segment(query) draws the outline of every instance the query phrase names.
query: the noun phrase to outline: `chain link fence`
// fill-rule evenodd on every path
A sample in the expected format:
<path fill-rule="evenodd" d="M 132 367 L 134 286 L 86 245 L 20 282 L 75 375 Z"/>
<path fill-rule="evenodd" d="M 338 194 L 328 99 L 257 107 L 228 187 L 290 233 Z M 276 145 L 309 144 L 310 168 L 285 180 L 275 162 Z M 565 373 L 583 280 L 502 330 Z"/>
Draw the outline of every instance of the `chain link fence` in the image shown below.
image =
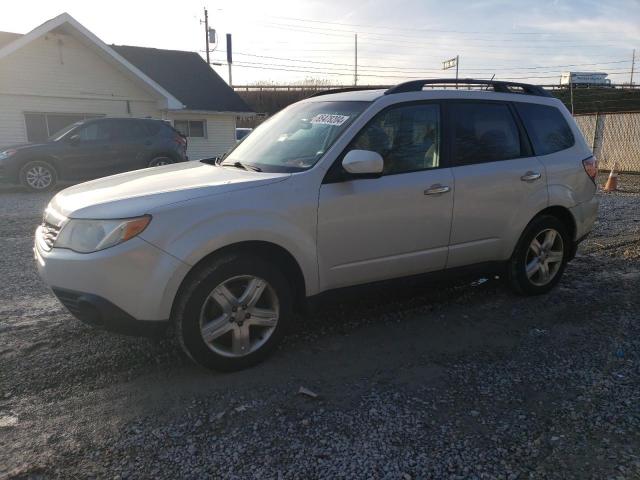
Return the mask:
<path fill-rule="evenodd" d="M 600 168 L 604 170 L 610 170 L 615 163 L 620 171 L 640 173 L 640 112 L 630 112 L 628 113 L 605 113 L 582 115 L 576 115 L 575 119 L 587 142 L 592 148 L 598 160 Z"/>

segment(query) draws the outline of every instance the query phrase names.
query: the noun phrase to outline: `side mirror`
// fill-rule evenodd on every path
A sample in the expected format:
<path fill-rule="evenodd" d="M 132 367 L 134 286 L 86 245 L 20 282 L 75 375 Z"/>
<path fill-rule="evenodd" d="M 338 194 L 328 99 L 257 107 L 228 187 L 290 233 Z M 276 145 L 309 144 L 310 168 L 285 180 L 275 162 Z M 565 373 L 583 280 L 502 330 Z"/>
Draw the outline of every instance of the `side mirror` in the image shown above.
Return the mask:
<path fill-rule="evenodd" d="M 79 134 L 73 134 L 69 139 L 69 143 L 73 146 L 75 146 L 79 144 L 81 139 Z"/>
<path fill-rule="evenodd" d="M 382 156 L 376 152 L 368 150 L 350 150 L 345 156 L 342 161 L 342 166 L 348 173 L 359 176 L 377 177 L 381 175 L 383 171 L 384 163 Z"/>

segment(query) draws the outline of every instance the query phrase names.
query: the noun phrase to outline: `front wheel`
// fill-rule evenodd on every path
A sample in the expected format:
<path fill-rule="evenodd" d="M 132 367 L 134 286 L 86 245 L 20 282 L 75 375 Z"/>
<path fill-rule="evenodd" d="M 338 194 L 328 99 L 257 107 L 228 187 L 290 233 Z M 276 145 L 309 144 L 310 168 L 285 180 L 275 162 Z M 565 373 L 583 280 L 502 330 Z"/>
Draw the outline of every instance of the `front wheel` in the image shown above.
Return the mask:
<path fill-rule="evenodd" d="M 32 191 L 42 192 L 49 190 L 55 186 L 57 179 L 57 173 L 54 167 L 46 161 L 30 161 L 21 168 L 19 176 L 22 185 Z"/>
<path fill-rule="evenodd" d="M 546 293 L 558 283 L 564 271 L 569 253 L 571 239 L 564 224 L 554 216 L 544 215 L 531 221 L 525 230 L 509 262 L 508 271 L 508 280 L 514 290 L 518 293 L 526 295 L 533 295 Z"/>
<path fill-rule="evenodd" d="M 224 371 L 240 370 L 258 363 L 271 353 L 281 339 L 291 316 L 292 306 L 291 289 L 286 279 L 276 266 L 257 257 L 239 254 L 231 254 L 215 259 L 195 273 L 184 287 L 174 313 L 174 318 L 178 340 L 187 354 L 196 362 L 208 368 Z"/>

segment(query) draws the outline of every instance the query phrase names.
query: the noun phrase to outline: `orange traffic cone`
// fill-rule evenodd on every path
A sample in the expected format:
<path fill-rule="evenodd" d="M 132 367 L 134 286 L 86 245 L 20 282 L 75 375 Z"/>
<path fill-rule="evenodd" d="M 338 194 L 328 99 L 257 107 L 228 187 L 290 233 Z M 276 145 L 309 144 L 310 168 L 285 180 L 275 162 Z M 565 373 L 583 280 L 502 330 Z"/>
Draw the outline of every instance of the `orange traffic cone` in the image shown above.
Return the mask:
<path fill-rule="evenodd" d="M 607 192 L 616 191 L 618 187 L 618 178 L 617 163 L 614 163 L 613 167 L 610 172 L 608 179 L 604 187 L 603 186 L 603 191 Z"/>

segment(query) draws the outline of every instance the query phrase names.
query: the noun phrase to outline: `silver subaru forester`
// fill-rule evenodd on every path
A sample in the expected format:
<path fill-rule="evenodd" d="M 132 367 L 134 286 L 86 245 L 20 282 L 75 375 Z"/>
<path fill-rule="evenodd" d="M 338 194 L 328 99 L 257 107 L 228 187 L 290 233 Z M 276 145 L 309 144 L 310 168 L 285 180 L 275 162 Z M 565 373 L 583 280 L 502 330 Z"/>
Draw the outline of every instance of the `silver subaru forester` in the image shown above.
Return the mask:
<path fill-rule="evenodd" d="M 257 128 L 222 159 L 197 161 L 120 174 L 70 187 L 54 196 L 36 233 L 34 250 L 40 275 L 70 312 L 83 321 L 115 330 L 144 332 L 170 325 L 190 358 L 209 368 L 235 370 L 257 363 L 273 350 L 291 321 L 294 308 L 326 291 L 409 276 L 468 270 L 499 272 L 519 294 L 542 294 L 558 283 L 579 242 L 589 233 L 597 214 L 596 161 L 566 107 L 537 86 L 494 81 L 459 80 L 454 89 L 448 80 L 418 80 L 383 90 L 328 92 L 291 105 Z"/>

